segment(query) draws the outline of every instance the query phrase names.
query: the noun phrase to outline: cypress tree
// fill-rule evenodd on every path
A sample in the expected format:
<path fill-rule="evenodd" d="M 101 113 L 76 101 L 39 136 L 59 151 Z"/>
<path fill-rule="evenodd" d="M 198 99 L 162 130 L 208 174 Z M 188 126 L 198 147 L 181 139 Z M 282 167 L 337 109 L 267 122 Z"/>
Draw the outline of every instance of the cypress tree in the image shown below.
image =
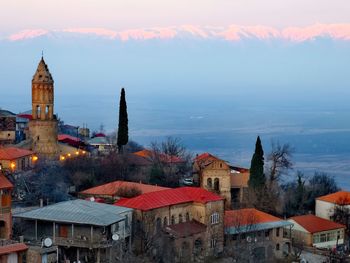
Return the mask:
<path fill-rule="evenodd" d="M 125 92 L 124 88 L 122 88 L 120 97 L 119 112 L 119 118 L 118 129 L 117 142 L 118 150 L 121 154 L 123 151 L 123 146 L 127 144 L 128 142 L 128 123 L 127 106 L 125 96 Z"/>
<path fill-rule="evenodd" d="M 251 161 L 250 174 L 250 178 L 248 183 L 249 187 L 256 189 L 263 187 L 265 184 L 264 165 L 264 152 L 261 143 L 260 137 L 258 136 L 256 141 L 255 150 Z"/>

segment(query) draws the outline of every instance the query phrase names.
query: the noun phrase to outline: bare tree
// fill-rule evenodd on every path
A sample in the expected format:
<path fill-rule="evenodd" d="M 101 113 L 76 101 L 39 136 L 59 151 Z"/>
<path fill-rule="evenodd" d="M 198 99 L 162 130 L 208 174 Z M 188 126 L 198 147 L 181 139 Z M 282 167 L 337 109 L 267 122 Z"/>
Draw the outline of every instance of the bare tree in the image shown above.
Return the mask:
<path fill-rule="evenodd" d="M 276 142 L 272 141 L 272 148 L 270 153 L 267 158 L 267 159 L 269 163 L 268 174 L 267 172 L 269 184 L 271 185 L 278 182 L 283 174 L 287 172 L 288 170 L 292 168 L 293 164 L 291 159 L 293 150 L 290 146 L 289 144 L 284 144 L 282 145 L 278 142 Z"/>

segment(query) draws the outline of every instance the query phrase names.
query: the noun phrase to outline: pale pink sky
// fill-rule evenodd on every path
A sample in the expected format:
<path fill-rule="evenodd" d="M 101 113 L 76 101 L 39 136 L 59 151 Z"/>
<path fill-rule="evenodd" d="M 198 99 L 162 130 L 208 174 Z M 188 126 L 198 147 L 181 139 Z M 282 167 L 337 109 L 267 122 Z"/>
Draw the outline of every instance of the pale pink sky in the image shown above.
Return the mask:
<path fill-rule="evenodd" d="M 280 29 L 292 26 L 308 26 L 319 23 L 326 24 L 350 24 L 350 0 L 344 0 L 59 0 L 55 1 L 51 0 L 0 0 L 0 34 L 7 35 L 26 29 L 62 30 L 68 28 L 105 28 L 118 31 L 137 28 L 164 27 L 184 25 L 190 24 L 200 26 L 228 26 L 232 24 L 247 26 L 263 25 Z"/>

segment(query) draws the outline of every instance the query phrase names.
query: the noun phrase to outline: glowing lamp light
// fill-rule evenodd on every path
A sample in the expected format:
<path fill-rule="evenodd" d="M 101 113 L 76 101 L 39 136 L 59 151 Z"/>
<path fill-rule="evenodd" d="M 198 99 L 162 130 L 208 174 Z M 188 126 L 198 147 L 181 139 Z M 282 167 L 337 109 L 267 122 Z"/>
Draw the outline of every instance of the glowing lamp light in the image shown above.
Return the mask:
<path fill-rule="evenodd" d="M 86 151 L 82 151 L 83 154 L 86 154 Z"/>
<path fill-rule="evenodd" d="M 37 156 L 33 156 L 32 158 L 32 162 L 33 160 L 34 162 L 38 160 L 38 157 Z"/>
<path fill-rule="evenodd" d="M 79 151 L 76 151 L 75 154 L 78 155 L 79 155 Z"/>
<path fill-rule="evenodd" d="M 13 171 L 16 167 L 16 165 L 13 161 L 10 165 L 10 166 Z"/>
<path fill-rule="evenodd" d="M 60 156 L 60 160 L 63 161 L 65 160 L 65 156 Z"/>
<path fill-rule="evenodd" d="M 69 157 L 72 155 L 69 153 L 66 155 Z"/>

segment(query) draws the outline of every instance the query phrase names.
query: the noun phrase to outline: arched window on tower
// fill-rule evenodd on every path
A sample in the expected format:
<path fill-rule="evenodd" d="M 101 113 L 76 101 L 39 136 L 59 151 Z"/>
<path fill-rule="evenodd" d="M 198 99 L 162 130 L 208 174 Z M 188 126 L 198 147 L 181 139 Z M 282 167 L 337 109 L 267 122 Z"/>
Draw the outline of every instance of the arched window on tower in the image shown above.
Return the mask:
<path fill-rule="evenodd" d="M 210 189 L 212 188 L 212 180 L 213 179 L 209 178 L 207 180 L 207 188 Z"/>
<path fill-rule="evenodd" d="M 36 108 L 36 117 L 39 118 L 40 118 L 41 113 L 41 109 L 39 105 L 37 105 Z"/>
<path fill-rule="evenodd" d="M 220 179 L 216 178 L 214 180 L 214 189 L 215 191 L 219 191 L 220 189 L 219 180 Z"/>
<path fill-rule="evenodd" d="M 49 117 L 49 110 L 50 106 L 48 104 L 45 108 L 45 114 L 47 120 Z"/>

